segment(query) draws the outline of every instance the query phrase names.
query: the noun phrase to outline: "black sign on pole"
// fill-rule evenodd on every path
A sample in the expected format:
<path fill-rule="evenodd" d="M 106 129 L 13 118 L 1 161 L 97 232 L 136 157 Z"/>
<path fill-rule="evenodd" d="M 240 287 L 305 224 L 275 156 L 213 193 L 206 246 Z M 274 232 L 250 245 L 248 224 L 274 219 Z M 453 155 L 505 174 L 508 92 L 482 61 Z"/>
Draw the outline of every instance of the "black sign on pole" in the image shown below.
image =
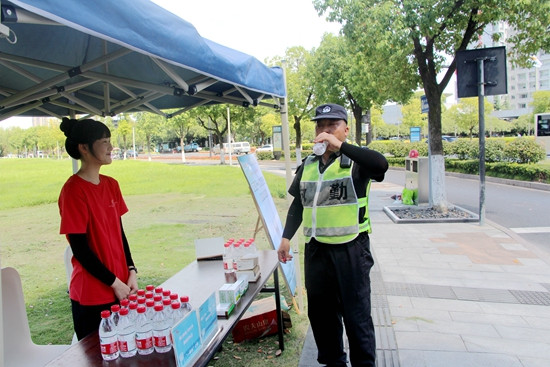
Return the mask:
<path fill-rule="evenodd" d="M 485 48 L 461 51 L 457 52 L 456 56 L 457 74 L 457 82 L 458 98 L 462 98 L 478 96 L 478 70 L 476 60 L 481 59 L 485 59 L 483 72 L 485 77 L 484 92 L 484 96 L 492 95 L 507 94 L 507 79 L 506 56 L 505 46 L 499 47 Z"/>

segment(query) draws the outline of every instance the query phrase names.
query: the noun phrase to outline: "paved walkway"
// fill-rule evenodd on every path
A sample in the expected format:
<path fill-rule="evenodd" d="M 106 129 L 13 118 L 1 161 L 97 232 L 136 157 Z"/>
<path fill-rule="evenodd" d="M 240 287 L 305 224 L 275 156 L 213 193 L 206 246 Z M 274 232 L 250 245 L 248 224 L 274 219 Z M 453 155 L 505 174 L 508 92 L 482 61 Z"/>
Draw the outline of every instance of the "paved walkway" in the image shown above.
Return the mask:
<path fill-rule="evenodd" d="M 384 206 L 394 206 L 391 195 L 401 192 L 402 187 L 385 183 L 372 183 L 370 205 L 373 228 L 371 247 L 376 263 L 371 274 L 372 284 L 372 314 L 376 326 L 378 366 L 425 367 L 550 367 L 550 275 L 550 258 L 510 231 L 489 221 L 481 227 L 478 223 L 433 223 L 395 224 L 383 210 Z M 299 367 L 317 366 L 315 342 L 309 330 L 304 346 Z"/>

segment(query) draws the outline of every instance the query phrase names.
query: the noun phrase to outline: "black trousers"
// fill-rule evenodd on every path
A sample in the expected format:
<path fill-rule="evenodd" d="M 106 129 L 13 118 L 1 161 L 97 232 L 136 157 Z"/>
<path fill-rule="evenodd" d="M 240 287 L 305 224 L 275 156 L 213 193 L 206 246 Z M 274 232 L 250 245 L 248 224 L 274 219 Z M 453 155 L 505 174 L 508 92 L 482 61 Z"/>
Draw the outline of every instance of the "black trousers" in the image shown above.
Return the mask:
<path fill-rule="evenodd" d="M 343 344 L 343 321 L 349 343 L 351 365 L 355 367 L 364 366 L 375 366 L 376 350 L 374 327 L 371 315 L 370 288 L 370 270 L 374 263 L 370 250 L 369 238 L 368 233 L 363 232 L 354 240 L 345 244 L 333 245 L 321 243 L 313 239 L 305 246 L 305 284 L 307 292 L 308 306 L 308 315 L 318 350 L 318 362 L 328 366 L 346 366 L 347 358 Z"/>
<path fill-rule="evenodd" d="M 79 341 L 94 331 L 98 331 L 101 320 L 101 311 L 106 310 L 110 311 L 110 307 L 116 303 L 116 302 L 100 305 L 95 305 L 85 306 L 71 299 L 71 304 L 74 328 L 74 329 Z"/>

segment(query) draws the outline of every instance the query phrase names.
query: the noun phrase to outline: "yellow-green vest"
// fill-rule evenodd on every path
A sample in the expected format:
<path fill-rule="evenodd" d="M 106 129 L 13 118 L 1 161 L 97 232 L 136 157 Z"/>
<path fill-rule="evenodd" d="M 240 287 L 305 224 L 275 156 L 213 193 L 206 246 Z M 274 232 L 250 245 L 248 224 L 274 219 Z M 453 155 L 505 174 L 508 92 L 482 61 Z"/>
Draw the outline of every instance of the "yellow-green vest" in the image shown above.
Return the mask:
<path fill-rule="evenodd" d="M 358 198 L 353 183 L 351 175 L 353 164 L 347 168 L 341 168 L 338 159 L 331 163 L 321 175 L 319 171 L 319 157 L 311 155 L 305 161 L 300 186 L 301 199 L 303 206 L 303 226 L 306 243 L 313 237 L 322 243 L 335 244 L 346 243 L 356 238 L 360 232 L 371 232 L 370 219 L 368 213 L 368 196 L 370 188 L 370 180 L 366 189 L 366 197 Z M 359 211 L 360 207 L 365 207 L 365 219 L 364 223 L 359 223 Z"/>

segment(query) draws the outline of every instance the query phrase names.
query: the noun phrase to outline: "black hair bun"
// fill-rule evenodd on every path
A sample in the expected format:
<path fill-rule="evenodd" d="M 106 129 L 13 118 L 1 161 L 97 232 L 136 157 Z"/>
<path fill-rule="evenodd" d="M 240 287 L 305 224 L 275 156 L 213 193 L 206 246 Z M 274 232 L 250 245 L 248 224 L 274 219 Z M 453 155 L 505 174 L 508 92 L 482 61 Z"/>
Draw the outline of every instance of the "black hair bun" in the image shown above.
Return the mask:
<path fill-rule="evenodd" d="M 70 119 L 64 116 L 60 125 L 60 130 L 63 131 L 65 136 L 68 137 L 69 137 L 77 121 L 74 119 Z"/>

